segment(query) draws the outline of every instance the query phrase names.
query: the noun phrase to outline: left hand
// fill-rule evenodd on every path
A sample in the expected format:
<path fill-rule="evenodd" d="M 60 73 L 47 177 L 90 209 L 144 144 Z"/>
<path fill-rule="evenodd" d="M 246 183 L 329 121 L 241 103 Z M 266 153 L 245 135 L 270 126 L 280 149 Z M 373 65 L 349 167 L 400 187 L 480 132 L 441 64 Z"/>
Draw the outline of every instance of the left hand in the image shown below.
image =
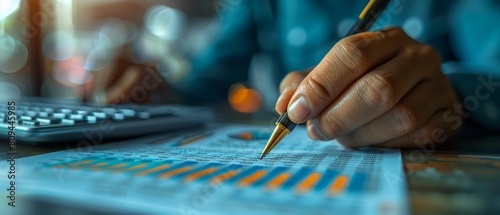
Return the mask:
<path fill-rule="evenodd" d="M 337 43 L 316 67 L 310 71 L 289 73 L 283 80 L 280 86 L 281 96 L 276 105 L 277 112 L 281 114 L 288 109 L 288 117 L 294 122 L 299 123 L 307 122 L 307 130 L 310 137 L 316 140 L 327 140 L 336 139 L 344 146 L 354 148 L 372 145 L 391 147 L 415 147 L 428 138 L 434 138 L 437 129 L 442 132 L 441 137 L 450 135 L 461 125 L 462 120 L 450 122 L 444 119 L 445 111 L 452 108 L 454 104 L 460 104 L 446 76 L 441 73 L 441 61 L 438 53 L 430 46 L 419 43 L 410 38 L 405 32 L 397 28 L 391 28 L 376 32 L 367 32 L 347 37 Z"/>

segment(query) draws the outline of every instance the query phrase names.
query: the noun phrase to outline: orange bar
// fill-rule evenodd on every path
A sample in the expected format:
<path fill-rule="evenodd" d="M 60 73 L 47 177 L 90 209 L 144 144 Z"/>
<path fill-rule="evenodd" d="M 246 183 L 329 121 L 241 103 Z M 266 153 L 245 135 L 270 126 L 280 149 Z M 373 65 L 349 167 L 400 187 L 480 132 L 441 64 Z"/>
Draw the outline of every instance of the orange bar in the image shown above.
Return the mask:
<path fill-rule="evenodd" d="M 93 165 L 87 166 L 82 167 L 84 168 L 88 168 L 99 167 L 104 166 L 110 163 L 106 162 L 100 162 L 102 163 L 98 163 Z"/>
<path fill-rule="evenodd" d="M 126 166 L 126 164 L 118 164 L 108 167 L 103 167 L 99 169 L 114 169 Z"/>
<path fill-rule="evenodd" d="M 240 181 L 239 186 L 247 186 L 256 181 L 264 176 L 267 172 L 263 170 L 260 170 L 245 178 Z"/>
<path fill-rule="evenodd" d="M 73 166 L 75 166 L 83 164 L 87 164 L 93 162 L 93 160 L 86 160 L 82 161 L 73 163 L 62 164 L 54 166 L 53 167 L 53 168 L 57 168 L 68 167 L 73 168 Z"/>
<path fill-rule="evenodd" d="M 347 176 L 343 175 L 339 176 L 338 176 L 333 183 L 333 184 L 330 188 L 330 195 L 334 195 L 339 194 L 344 191 L 344 190 L 348 183 L 349 178 Z"/>
<path fill-rule="evenodd" d="M 118 164 L 108 167 L 94 168 L 91 170 L 96 171 L 100 171 L 110 169 L 114 169 L 126 166 L 126 164 Z"/>
<path fill-rule="evenodd" d="M 234 171 L 230 171 L 222 174 L 218 176 L 213 178 L 210 182 L 212 184 L 220 183 L 233 177 L 236 175 L 237 175 L 238 172 L 233 170 Z"/>
<path fill-rule="evenodd" d="M 171 166 L 167 164 L 163 164 L 165 165 L 162 165 L 146 170 L 136 173 L 137 176 L 141 176 L 155 172 L 165 169 Z"/>
<path fill-rule="evenodd" d="M 280 175 L 270 181 L 267 185 L 267 189 L 270 190 L 274 190 L 276 189 L 283 184 L 286 180 L 290 178 L 291 175 L 288 173 L 281 173 Z"/>
<path fill-rule="evenodd" d="M 85 166 L 71 167 L 69 168 L 76 169 L 92 168 L 104 166 L 110 163 L 106 162 L 101 162 L 99 163 L 87 166 Z"/>
<path fill-rule="evenodd" d="M 146 164 L 141 164 L 139 165 L 138 165 L 131 167 L 123 169 L 115 170 L 114 169 L 113 173 L 120 173 L 124 172 L 131 171 L 143 168 L 147 166 Z"/>
<path fill-rule="evenodd" d="M 163 178 L 167 178 L 184 172 L 188 171 L 192 169 L 192 167 L 184 167 L 177 169 L 161 174 L 163 175 L 158 176 L 163 179 Z"/>
<path fill-rule="evenodd" d="M 321 177 L 321 174 L 316 172 L 315 172 L 313 173 L 312 173 L 298 185 L 297 186 L 297 192 L 302 194 L 307 192 L 318 182 Z"/>
<path fill-rule="evenodd" d="M 126 166 L 126 164 L 120 163 L 122 164 L 118 164 L 108 167 L 106 168 L 108 169 L 114 169 Z"/>
<path fill-rule="evenodd" d="M 208 168 L 203 170 L 192 174 L 185 177 L 184 181 L 187 182 L 195 180 L 208 174 L 212 173 L 218 169 L 216 168 Z"/>

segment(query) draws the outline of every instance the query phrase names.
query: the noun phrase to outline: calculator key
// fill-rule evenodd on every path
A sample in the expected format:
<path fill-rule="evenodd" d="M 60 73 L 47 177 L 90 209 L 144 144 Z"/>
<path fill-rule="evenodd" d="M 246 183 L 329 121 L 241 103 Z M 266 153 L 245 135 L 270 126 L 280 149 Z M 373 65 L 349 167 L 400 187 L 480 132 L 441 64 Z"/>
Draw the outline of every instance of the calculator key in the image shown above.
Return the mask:
<path fill-rule="evenodd" d="M 107 118 L 107 114 L 103 112 L 92 112 L 92 115 L 98 118 L 103 119 Z"/>
<path fill-rule="evenodd" d="M 115 121 L 116 120 L 121 121 L 125 119 L 125 115 L 122 113 L 114 113 L 112 117 Z"/>
<path fill-rule="evenodd" d="M 88 111 L 82 110 L 78 110 L 77 109 L 76 114 L 85 116 L 88 115 Z"/>
<path fill-rule="evenodd" d="M 72 110 L 70 109 L 63 108 L 65 109 L 61 109 L 57 110 L 58 113 L 71 114 L 72 112 Z"/>
<path fill-rule="evenodd" d="M 39 112 L 38 115 L 38 117 L 48 117 L 49 115 L 49 113 L 47 112 Z"/>
<path fill-rule="evenodd" d="M 110 115 L 115 113 L 116 111 L 117 113 L 117 110 L 113 108 L 103 108 L 102 111 L 103 112 L 107 114 L 111 114 Z"/>
<path fill-rule="evenodd" d="M 37 112 L 33 111 L 27 111 L 25 115 L 35 117 L 37 116 Z"/>
<path fill-rule="evenodd" d="M 130 109 L 120 109 L 120 112 L 124 114 L 124 115 L 128 117 L 132 117 L 135 116 L 135 111 Z"/>
<path fill-rule="evenodd" d="M 63 119 L 66 118 L 66 114 L 62 113 L 54 113 L 53 112 L 52 117 L 57 118 Z"/>
<path fill-rule="evenodd" d="M 75 125 L 73 124 L 83 123 L 87 123 L 87 120 L 85 119 L 77 120 L 79 119 L 62 119 L 62 124 Z"/>
<path fill-rule="evenodd" d="M 96 123 L 98 120 L 98 118 L 94 116 L 86 116 L 86 120 L 90 123 Z"/>
<path fill-rule="evenodd" d="M 41 110 L 41 108 L 37 107 L 30 107 L 29 110 L 37 112 L 40 112 Z"/>
<path fill-rule="evenodd" d="M 54 109 L 52 108 L 42 108 L 42 111 L 49 113 L 53 113 L 54 111 Z"/>
<path fill-rule="evenodd" d="M 37 118 L 36 120 L 42 124 L 54 124 L 59 123 L 63 120 L 59 118 Z"/>
<path fill-rule="evenodd" d="M 36 118 L 32 116 L 22 116 L 21 115 L 20 120 L 25 121 L 25 120 L 28 121 L 34 121 Z"/>
<path fill-rule="evenodd" d="M 82 115 L 75 114 L 71 114 L 69 118 L 69 119 L 76 120 L 80 120 L 84 119 L 84 116 Z"/>
<path fill-rule="evenodd" d="M 41 124 L 37 121 L 20 121 L 19 124 L 30 126 L 36 126 Z"/>

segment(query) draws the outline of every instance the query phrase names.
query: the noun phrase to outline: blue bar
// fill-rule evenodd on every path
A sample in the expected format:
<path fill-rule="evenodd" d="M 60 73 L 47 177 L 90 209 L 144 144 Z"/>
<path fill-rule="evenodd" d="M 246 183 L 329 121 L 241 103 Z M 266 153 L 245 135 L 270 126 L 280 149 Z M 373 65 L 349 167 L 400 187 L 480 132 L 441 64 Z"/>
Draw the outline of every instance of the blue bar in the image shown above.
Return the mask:
<path fill-rule="evenodd" d="M 287 170 L 287 168 L 285 167 L 281 167 L 281 166 L 273 169 L 264 177 L 256 181 L 253 185 L 251 185 L 255 187 L 260 186 L 267 182 L 271 180 L 281 173 Z"/>
<path fill-rule="evenodd" d="M 197 179 L 197 181 L 205 181 L 209 180 L 214 177 L 218 175 L 220 175 L 229 171 L 238 169 L 244 166 L 240 164 L 232 164 L 228 166 L 226 166 L 210 174 L 204 176 Z"/>
<path fill-rule="evenodd" d="M 322 177 L 318 183 L 316 184 L 315 189 L 317 191 L 323 191 L 333 180 L 339 173 L 338 171 L 328 169 L 324 172 Z"/>
<path fill-rule="evenodd" d="M 187 171 L 183 173 L 181 173 L 173 177 L 173 179 L 179 179 L 196 172 L 198 172 L 211 167 L 218 166 L 221 164 L 217 163 L 209 163 L 204 165 L 203 165 L 197 168 L 195 168 L 191 170 Z"/>
<path fill-rule="evenodd" d="M 261 169 L 265 168 L 261 166 L 253 166 L 249 168 L 245 170 L 244 170 L 239 174 L 232 178 L 226 181 L 225 183 L 233 183 L 242 179 L 250 175 L 260 169 Z"/>
<path fill-rule="evenodd" d="M 304 178 L 310 173 L 312 172 L 312 169 L 308 167 L 304 167 L 299 170 L 290 178 L 283 184 L 282 189 L 289 189 L 299 182 Z"/>
<path fill-rule="evenodd" d="M 148 176 L 150 176 L 155 177 L 164 173 L 167 172 L 177 169 L 187 166 L 189 166 L 197 163 L 193 161 L 186 161 L 179 164 L 177 164 L 169 168 L 153 173 Z"/>
<path fill-rule="evenodd" d="M 367 176 L 367 174 L 363 173 L 354 173 L 354 174 L 351 179 L 351 181 L 348 187 L 348 191 L 354 193 L 360 192 L 363 191 L 365 184 Z"/>

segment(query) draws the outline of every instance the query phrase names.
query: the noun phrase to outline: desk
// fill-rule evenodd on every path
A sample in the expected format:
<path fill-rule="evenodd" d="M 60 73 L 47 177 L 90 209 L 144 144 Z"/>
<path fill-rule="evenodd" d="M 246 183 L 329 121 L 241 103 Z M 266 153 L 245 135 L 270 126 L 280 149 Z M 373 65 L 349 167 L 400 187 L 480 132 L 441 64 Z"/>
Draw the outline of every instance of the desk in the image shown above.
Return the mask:
<path fill-rule="evenodd" d="M 418 149 L 402 151 L 404 165 L 407 176 L 409 191 L 409 199 L 411 203 L 411 211 L 416 214 L 500 214 L 500 187 L 498 183 L 500 179 L 500 145 L 500 136 L 492 135 L 476 135 L 459 136 L 442 145 L 437 145 L 435 149 L 430 151 L 423 151 Z M 216 118 L 218 122 L 229 122 L 259 124 L 273 126 L 274 122 L 278 116 L 272 113 L 263 112 L 256 114 L 248 115 L 235 113 L 229 109 L 218 107 L 219 113 Z M 48 147 L 36 147 L 25 145 L 18 145 L 19 157 L 31 156 L 66 149 L 67 145 Z M 0 156 L 5 156 L 7 148 L 3 146 L 0 150 Z"/>

